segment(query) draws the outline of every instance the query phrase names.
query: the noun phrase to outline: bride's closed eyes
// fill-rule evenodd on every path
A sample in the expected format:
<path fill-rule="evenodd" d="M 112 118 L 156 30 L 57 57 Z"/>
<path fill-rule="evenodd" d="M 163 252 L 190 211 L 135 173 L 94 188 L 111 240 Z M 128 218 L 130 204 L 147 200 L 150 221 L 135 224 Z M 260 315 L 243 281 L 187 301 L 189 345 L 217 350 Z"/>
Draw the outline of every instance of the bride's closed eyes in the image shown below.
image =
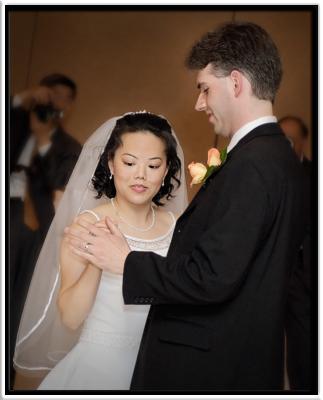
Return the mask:
<path fill-rule="evenodd" d="M 134 156 L 130 156 L 130 155 L 126 157 L 128 158 L 123 158 L 122 161 L 124 165 L 131 167 L 136 165 L 136 160 L 138 159 Z M 160 168 L 162 164 L 161 161 L 162 161 L 159 157 L 155 159 L 158 162 L 151 163 L 147 166 L 151 169 L 156 169 Z M 130 158 L 132 159 L 129 159 Z"/>
<path fill-rule="evenodd" d="M 135 163 L 133 162 L 123 161 L 123 164 L 130 167 L 135 165 Z M 151 169 L 156 169 L 160 168 L 161 164 L 157 165 L 149 165 L 147 166 Z"/>

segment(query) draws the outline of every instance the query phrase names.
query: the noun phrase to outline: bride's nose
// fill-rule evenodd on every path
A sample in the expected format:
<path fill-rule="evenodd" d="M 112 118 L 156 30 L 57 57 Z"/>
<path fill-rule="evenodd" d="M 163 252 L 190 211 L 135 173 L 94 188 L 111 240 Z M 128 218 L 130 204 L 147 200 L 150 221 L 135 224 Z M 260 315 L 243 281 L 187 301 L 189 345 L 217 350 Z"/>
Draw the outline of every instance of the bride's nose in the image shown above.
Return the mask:
<path fill-rule="evenodd" d="M 142 164 L 138 164 L 136 171 L 136 173 L 135 178 L 138 179 L 145 180 L 146 178 L 146 167 Z"/>

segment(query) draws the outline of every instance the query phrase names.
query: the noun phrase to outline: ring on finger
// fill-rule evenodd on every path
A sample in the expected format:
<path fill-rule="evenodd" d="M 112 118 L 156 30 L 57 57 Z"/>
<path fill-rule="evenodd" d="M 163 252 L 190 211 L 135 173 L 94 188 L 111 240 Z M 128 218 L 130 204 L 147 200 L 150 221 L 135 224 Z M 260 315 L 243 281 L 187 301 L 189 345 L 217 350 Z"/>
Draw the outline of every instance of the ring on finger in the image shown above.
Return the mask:
<path fill-rule="evenodd" d="M 92 244 L 88 242 L 84 244 L 84 247 L 87 252 L 89 252 L 89 246 Z"/>

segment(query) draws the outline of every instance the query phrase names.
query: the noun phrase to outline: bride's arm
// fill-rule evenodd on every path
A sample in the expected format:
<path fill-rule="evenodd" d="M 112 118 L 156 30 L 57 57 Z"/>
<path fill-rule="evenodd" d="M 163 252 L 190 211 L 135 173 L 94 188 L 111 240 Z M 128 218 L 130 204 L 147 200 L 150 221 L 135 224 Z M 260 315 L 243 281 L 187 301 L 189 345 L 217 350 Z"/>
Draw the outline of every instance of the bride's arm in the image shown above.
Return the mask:
<path fill-rule="evenodd" d="M 62 322 L 71 329 L 76 329 L 80 326 L 87 316 L 91 309 L 95 300 L 102 271 L 96 267 L 81 260 L 82 259 L 72 253 L 64 238 L 61 245 L 60 261 L 61 271 L 61 284 L 58 296 L 58 307 L 60 311 Z M 92 215 L 85 214 L 80 217 L 87 221 L 93 222 Z"/>

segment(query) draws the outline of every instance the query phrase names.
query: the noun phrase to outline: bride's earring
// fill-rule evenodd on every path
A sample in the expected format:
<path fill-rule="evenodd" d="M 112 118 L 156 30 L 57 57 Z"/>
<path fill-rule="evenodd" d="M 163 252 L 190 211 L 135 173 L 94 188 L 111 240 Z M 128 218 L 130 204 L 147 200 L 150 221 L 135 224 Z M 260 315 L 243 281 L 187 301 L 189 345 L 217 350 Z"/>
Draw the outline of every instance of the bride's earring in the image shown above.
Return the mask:
<path fill-rule="evenodd" d="M 112 172 L 111 174 L 110 172 L 109 180 L 112 180 L 113 176 Z"/>
<path fill-rule="evenodd" d="M 163 187 L 165 184 L 164 179 L 161 186 Z"/>

